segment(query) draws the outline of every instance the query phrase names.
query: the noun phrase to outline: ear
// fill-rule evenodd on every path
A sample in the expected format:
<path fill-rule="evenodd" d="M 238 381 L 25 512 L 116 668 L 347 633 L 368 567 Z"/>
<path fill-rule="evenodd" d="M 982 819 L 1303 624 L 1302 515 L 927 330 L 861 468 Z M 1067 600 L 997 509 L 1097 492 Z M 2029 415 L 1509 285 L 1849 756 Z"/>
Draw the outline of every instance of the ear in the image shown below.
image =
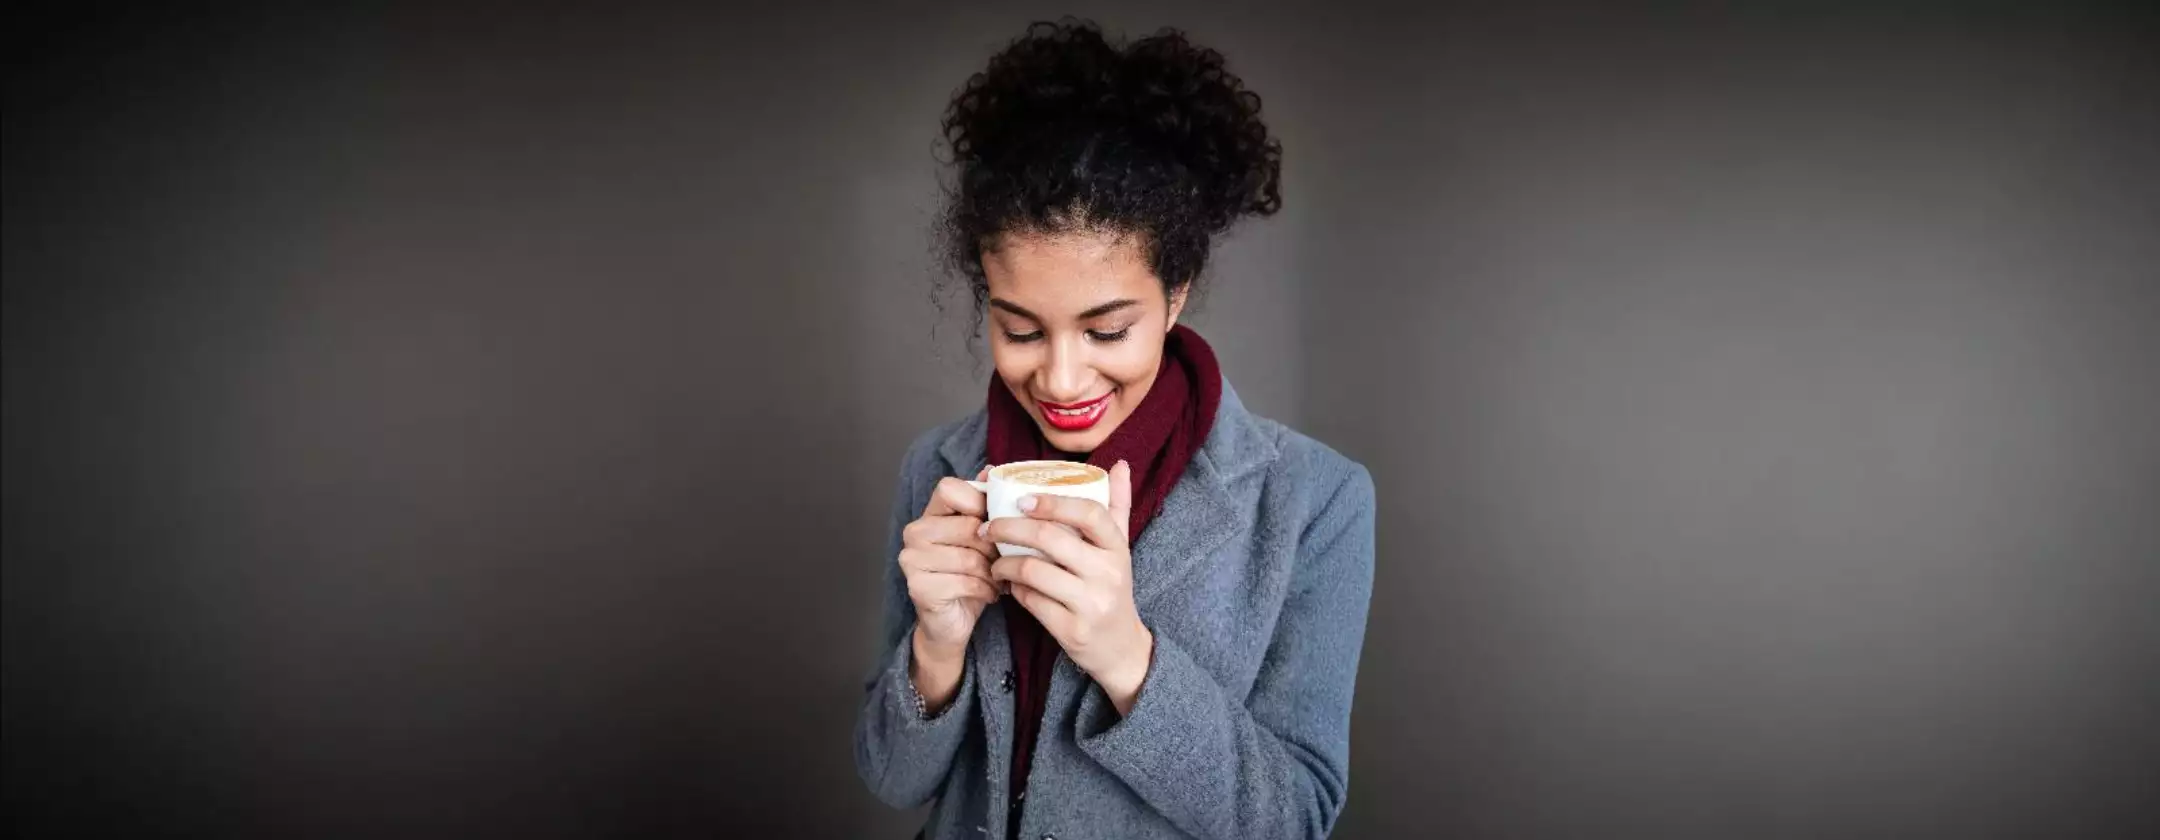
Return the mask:
<path fill-rule="evenodd" d="M 1166 334 L 1175 327 L 1187 299 L 1187 294 L 1190 288 L 1189 284 L 1168 294 L 1168 315 L 1165 330 Z"/>

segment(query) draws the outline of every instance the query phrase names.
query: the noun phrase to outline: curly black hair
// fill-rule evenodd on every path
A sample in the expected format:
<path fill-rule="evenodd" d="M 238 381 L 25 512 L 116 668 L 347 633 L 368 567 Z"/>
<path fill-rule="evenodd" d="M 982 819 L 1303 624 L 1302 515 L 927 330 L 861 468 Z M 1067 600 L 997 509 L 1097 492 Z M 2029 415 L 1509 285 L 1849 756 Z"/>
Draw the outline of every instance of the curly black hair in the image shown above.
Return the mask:
<path fill-rule="evenodd" d="M 946 262 L 969 282 L 979 319 L 987 293 L 980 255 L 1009 233 L 1107 232 L 1135 236 L 1167 294 L 1190 288 L 1199 279 L 1213 240 L 1246 215 L 1270 215 L 1280 209 L 1281 146 L 1260 119 L 1261 99 L 1226 69 L 1223 54 L 1194 44 L 1179 30 L 1167 29 L 1122 46 L 1111 44 L 1094 23 L 1069 18 L 1037 23 L 999 52 L 954 95 L 942 119 L 943 135 L 957 170 L 947 189 L 940 245 Z"/>

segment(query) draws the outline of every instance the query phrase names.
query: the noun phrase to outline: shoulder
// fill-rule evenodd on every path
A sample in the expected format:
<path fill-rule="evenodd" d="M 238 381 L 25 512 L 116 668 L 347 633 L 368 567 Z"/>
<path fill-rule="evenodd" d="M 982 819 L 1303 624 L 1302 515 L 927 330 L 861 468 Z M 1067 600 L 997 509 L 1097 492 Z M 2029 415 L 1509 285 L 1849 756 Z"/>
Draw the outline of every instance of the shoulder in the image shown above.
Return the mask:
<path fill-rule="evenodd" d="M 1370 518 L 1376 504 L 1375 489 L 1367 467 L 1318 440 L 1278 422 L 1256 416 L 1251 419 L 1256 429 L 1274 442 L 1277 455 L 1266 468 L 1265 495 L 1275 502 L 1262 508 L 1287 517 L 1308 534 L 1342 522 Z"/>
<path fill-rule="evenodd" d="M 1322 442 L 1276 421 L 1255 417 L 1254 422 L 1274 439 L 1278 455 L 1269 468 L 1271 481 L 1284 483 L 1303 494 L 1331 497 L 1343 493 L 1358 494 L 1370 500 L 1372 487 L 1369 470 L 1363 465 Z"/>
<path fill-rule="evenodd" d="M 1376 571 L 1376 496 L 1371 474 L 1365 466 L 1312 437 L 1275 422 L 1256 418 L 1253 425 L 1275 441 L 1276 455 L 1262 473 L 1254 529 L 1265 541 L 1287 547 L 1292 590 L 1303 592 L 1340 587 L 1369 590 Z"/>
<path fill-rule="evenodd" d="M 1215 477 L 1234 495 L 1248 500 L 1254 513 L 1253 528 L 1293 540 L 1311 550 L 1325 551 L 1345 534 L 1371 531 L 1375 505 L 1374 485 L 1366 467 L 1326 444 L 1277 421 L 1249 412 L 1226 382 L 1222 407 L 1218 412 L 1216 426 L 1203 450 L 1211 459 Z"/>
<path fill-rule="evenodd" d="M 944 477 L 957 474 L 964 467 L 954 465 L 955 459 L 979 461 L 982 456 L 985 425 L 985 413 L 978 411 L 928 429 L 917 436 L 910 444 L 902 460 L 900 471 L 903 486 L 916 487 L 931 484 Z"/>
<path fill-rule="evenodd" d="M 1310 536 L 1327 520 L 1371 520 L 1375 487 L 1366 467 L 1314 438 L 1248 410 L 1226 380 L 1215 426 L 1201 450 L 1210 462 L 1212 478 L 1235 496 L 1247 498 L 1258 507 L 1254 526 L 1278 531 L 1295 528 L 1300 536 Z"/>

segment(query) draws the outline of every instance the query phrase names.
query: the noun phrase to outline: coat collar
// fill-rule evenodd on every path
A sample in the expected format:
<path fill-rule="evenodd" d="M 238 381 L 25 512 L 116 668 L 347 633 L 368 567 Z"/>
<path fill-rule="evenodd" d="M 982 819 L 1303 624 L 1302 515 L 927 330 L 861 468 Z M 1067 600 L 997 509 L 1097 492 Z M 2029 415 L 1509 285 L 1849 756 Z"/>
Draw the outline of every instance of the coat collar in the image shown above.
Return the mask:
<path fill-rule="evenodd" d="M 1226 379 L 1215 421 L 1208 436 L 1135 548 L 1135 599 L 1143 605 L 1212 553 L 1233 535 L 1249 529 L 1258 484 L 1240 480 L 1272 463 L 1281 454 L 1273 436 L 1244 406 Z M 956 426 L 937 447 L 951 474 L 970 477 L 985 466 L 986 412 L 978 411 Z"/>

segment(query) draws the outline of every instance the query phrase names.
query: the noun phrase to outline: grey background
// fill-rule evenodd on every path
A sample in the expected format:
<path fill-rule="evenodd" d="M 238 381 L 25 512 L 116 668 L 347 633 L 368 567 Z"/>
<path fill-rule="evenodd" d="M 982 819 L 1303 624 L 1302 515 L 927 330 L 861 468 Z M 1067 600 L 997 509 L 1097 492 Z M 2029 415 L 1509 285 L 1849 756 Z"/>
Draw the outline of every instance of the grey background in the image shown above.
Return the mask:
<path fill-rule="evenodd" d="M 289 836 L 905 836 L 916 817 L 882 810 L 853 777 L 848 739 L 871 642 L 883 515 L 900 449 L 919 430 L 973 408 L 983 385 L 961 316 L 930 301 L 934 123 L 949 91 L 1029 19 L 1073 11 L 1134 33 L 1174 23 L 1231 56 L 1287 145 L 1287 210 L 1225 244 L 1199 324 L 1248 402 L 1371 465 L 1381 494 L 1379 577 L 1354 722 L 1353 791 L 1339 837 L 2127 836 L 2159 830 L 2160 378 L 2160 158 L 2154 18 L 2133 6 L 1680 6 L 1519 10 L 986 4 L 877 10 L 796 4 L 786 14 L 410 8 L 360 14 L 90 12 L 12 22 L 5 130 L 5 723 L 7 816 L 14 830 Z"/>

